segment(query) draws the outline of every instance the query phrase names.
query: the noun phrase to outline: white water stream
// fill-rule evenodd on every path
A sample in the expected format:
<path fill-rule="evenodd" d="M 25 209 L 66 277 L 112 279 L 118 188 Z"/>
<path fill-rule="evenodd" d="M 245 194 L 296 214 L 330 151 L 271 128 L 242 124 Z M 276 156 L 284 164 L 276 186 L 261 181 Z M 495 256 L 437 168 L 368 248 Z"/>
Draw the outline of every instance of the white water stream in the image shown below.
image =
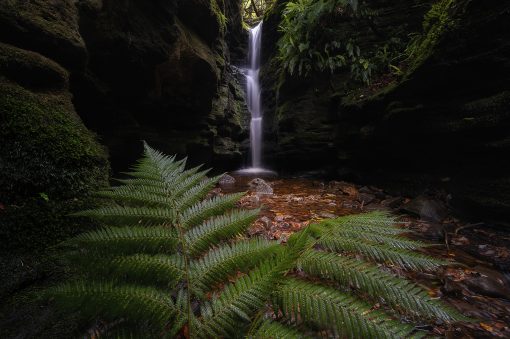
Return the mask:
<path fill-rule="evenodd" d="M 247 84 L 246 92 L 248 109 L 251 115 L 250 132 L 250 147 L 251 163 L 249 168 L 241 170 L 241 172 L 249 173 L 270 172 L 262 167 L 262 148 L 263 142 L 262 138 L 263 130 L 263 114 L 261 104 L 261 91 L 259 75 L 261 62 L 261 39 L 263 22 L 261 22 L 250 30 L 249 43 L 249 68 L 244 70 L 246 78 Z"/>

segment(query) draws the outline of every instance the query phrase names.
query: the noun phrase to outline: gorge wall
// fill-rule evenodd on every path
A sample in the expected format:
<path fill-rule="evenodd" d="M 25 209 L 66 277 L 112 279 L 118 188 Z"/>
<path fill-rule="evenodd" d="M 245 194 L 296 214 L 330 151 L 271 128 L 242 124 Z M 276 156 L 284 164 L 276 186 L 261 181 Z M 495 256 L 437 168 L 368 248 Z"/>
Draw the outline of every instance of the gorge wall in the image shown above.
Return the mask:
<path fill-rule="evenodd" d="M 246 34 L 243 30 L 240 3 L 234 0 L 32 0 L 7 0 L 0 3 L 0 170 L 0 235 L 8 239 L 11 248 L 47 246 L 80 230 L 76 225 L 63 215 L 84 206 L 86 193 L 106 184 L 112 166 L 115 173 L 128 168 L 141 154 L 143 140 L 167 154 L 189 155 L 194 163 L 203 163 L 222 168 L 239 166 L 242 160 L 241 142 L 248 138 L 248 115 L 239 76 L 231 65 L 231 57 L 239 61 L 245 54 Z"/>
<path fill-rule="evenodd" d="M 424 16 L 436 1 L 379 1 L 373 3 L 379 13 L 372 25 L 347 21 L 338 23 L 347 36 L 358 36 L 363 50 L 370 50 L 391 38 L 406 36 L 413 32 L 421 32 L 428 41 L 435 41 L 410 65 L 404 65 L 403 74 L 393 79 L 375 79 L 369 91 L 364 85 L 354 85 L 347 70 L 333 75 L 312 74 L 306 79 L 288 75 L 277 77 L 276 42 L 279 36 L 278 27 L 286 1 L 279 1 L 267 16 L 263 38 L 266 64 L 263 80 L 266 90 L 264 94 L 266 121 L 266 139 L 273 144 L 265 149 L 274 151 L 268 155 L 280 170 L 305 170 L 326 168 L 333 176 L 379 184 L 396 193 L 407 194 L 420 194 L 427 188 L 436 188 L 447 193 L 453 207 L 476 218 L 508 223 L 510 215 L 510 84 L 510 4 L 506 1 L 457 0 L 445 16 L 452 25 L 447 30 L 440 27 L 423 32 L 422 25 Z"/>

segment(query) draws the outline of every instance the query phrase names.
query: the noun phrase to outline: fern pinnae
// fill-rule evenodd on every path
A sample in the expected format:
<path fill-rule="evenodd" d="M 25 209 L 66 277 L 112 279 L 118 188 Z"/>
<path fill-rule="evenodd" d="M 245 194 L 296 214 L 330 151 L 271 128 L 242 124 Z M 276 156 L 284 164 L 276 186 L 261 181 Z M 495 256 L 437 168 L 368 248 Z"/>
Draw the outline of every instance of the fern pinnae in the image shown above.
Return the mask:
<path fill-rule="evenodd" d="M 207 180 L 206 176 L 210 171 L 212 169 L 208 169 L 195 173 L 185 173 L 179 180 L 173 189 L 173 195 L 175 198 L 179 198 L 185 193 L 201 182 L 203 180 Z M 197 170 L 198 172 L 198 167 Z"/>
<path fill-rule="evenodd" d="M 440 266 L 449 264 L 448 262 L 436 259 L 419 253 L 401 249 L 394 248 L 383 244 L 378 244 L 359 241 L 346 238 L 328 236 L 320 239 L 317 243 L 331 250 L 336 251 L 356 252 L 361 254 L 371 261 L 380 262 L 387 262 L 401 267 L 406 269 L 417 270 L 430 270 L 438 268 Z"/>
<path fill-rule="evenodd" d="M 178 237 L 175 230 L 167 227 L 107 227 L 89 232 L 77 236 L 65 242 L 64 245 L 72 246 L 74 247 L 78 246 L 88 251 L 96 252 L 97 254 L 104 255 L 110 254 L 115 255 L 126 255 L 140 253 L 152 254 L 163 253 L 173 253 L 177 247 L 178 241 Z"/>
<path fill-rule="evenodd" d="M 156 324 L 162 327 L 175 315 L 176 311 L 172 298 L 166 292 L 149 287 L 144 287 L 133 285 L 117 285 L 110 282 L 84 282 L 79 281 L 55 287 L 46 292 L 62 307 L 70 310 L 77 311 L 85 315 L 95 315 L 99 313 L 108 316 L 116 318 L 126 318 L 135 321 L 142 319 Z"/>
<path fill-rule="evenodd" d="M 226 211 L 233 208 L 239 200 L 245 193 L 228 194 L 223 196 L 217 196 L 197 203 L 185 210 L 182 214 L 181 220 L 183 224 L 187 228 L 194 226 L 206 219 L 215 216 L 220 215 Z"/>
<path fill-rule="evenodd" d="M 402 249 L 412 250 L 425 247 L 429 245 L 419 241 L 412 240 L 398 235 L 391 235 L 374 233 L 360 232 L 359 230 L 344 229 L 335 231 L 335 235 L 351 239 L 357 239 L 364 240 L 375 243 L 385 244 L 391 247 Z"/>
<path fill-rule="evenodd" d="M 226 285 L 219 296 L 216 296 L 213 300 L 209 314 L 202 321 L 199 333 L 205 334 L 205 337 L 210 336 L 217 337 L 233 335 L 232 331 L 239 322 L 244 322 L 254 313 L 256 309 L 264 305 L 268 295 L 270 295 L 275 286 L 281 278 L 283 272 L 290 268 L 289 261 L 282 257 L 278 260 L 265 261 L 258 268 L 239 278 L 233 283 Z"/>
<path fill-rule="evenodd" d="M 407 338 L 413 333 L 413 327 L 396 322 L 384 313 L 371 311 L 371 307 L 363 303 L 357 299 L 331 288 L 294 279 L 287 279 L 286 283 L 281 287 L 277 293 L 274 307 L 294 322 L 310 321 L 324 328 L 330 328 L 342 336 L 354 338 Z"/>
<path fill-rule="evenodd" d="M 253 335 L 249 336 L 250 338 L 267 339 L 306 339 L 307 337 L 299 331 L 293 327 L 268 319 L 264 319 Z"/>
<path fill-rule="evenodd" d="M 265 240 L 260 238 L 256 238 L 248 241 L 244 240 L 233 244 L 228 244 L 212 250 L 202 258 L 192 262 L 192 276 L 198 291 L 203 291 L 219 283 L 223 282 L 229 277 L 240 271 L 245 272 L 278 253 L 280 247 L 277 242 Z"/>
<path fill-rule="evenodd" d="M 171 201 L 167 194 L 165 194 L 162 192 L 156 192 L 148 187 L 143 186 L 141 187 L 136 187 L 125 186 L 121 187 L 115 188 L 108 191 L 102 191 L 95 194 L 100 197 L 113 199 L 119 202 L 137 203 L 152 206 L 164 206 L 168 207 L 171 206 Z"/>
<path fill-rule="evenodd" d="M 143 207 L 121 206 L 118 205 L 99 208 L 76 213 L 72 215 L 74 216 L 89 217 L 104 222 L 109 225 L 130 226 L 135 226 L 139 225 L 148 226 L 171 224 L 174 218 L 175 214 L 172 209 L 160 207 Z"/>
<path fill-rule="evenodd" d="M 148 285 L 154 285 L 163 286 L 167 288 L 173 288 L 183 275 L 183 271 L 184 265 L 180 256 L 175 255 L 171 256 L 165 255 L 158 255 L 136 254 L 136 255 L 116 257 L 110 261 L 99 263 L 96 261 L 92 263 L 91 271 L 100 272 L 102 276 L 109 276 L 113 280 L 118 279 L 124 282 L 129 282 Z"/>
<path fill-rule="evenodd" d="M 362 261 L 346 257 L 342 257 L 334 253 L 328 253 L 314 250 L 308 252 L 300 259 L 298 264 L 307 274 L 333 280 L 345 287 L 352 286 L 363 293 L 367 293 L 375 302 L 381 297 L 389 304 L 395 307 L 397 311 L 416 317 L 435 318 L 447 321 L 454 321 L 464 319 L 456 311 L 443 305 L 432 298 L 420 287 L 406 280 L 381 271 L 376 267 Z"/>
<path fill-rule="evenodd" d="M 186 233 L 186 241 L 189 243 L 190 255 L 197 256 L 215 244 L 217 244 L 222 240 L 227 240 L 240 234 L 247 230 L 251 223 L 256 220 L 260 210 L 257 209 L 253 210 L 232 210 L 230 213 L 209 219 L 199 226 L 193 228 Z"/>
<path fill-rule="evenodd" d="M 179 212 L 183 212 L 190 207 L 198 202 L 203 199 L 203 197 L 213 189 L 221 177 L 219 176 L 210 179 L 206 179 L 192 187 L 180 195 L 176 203 L 176 208 Z"/>

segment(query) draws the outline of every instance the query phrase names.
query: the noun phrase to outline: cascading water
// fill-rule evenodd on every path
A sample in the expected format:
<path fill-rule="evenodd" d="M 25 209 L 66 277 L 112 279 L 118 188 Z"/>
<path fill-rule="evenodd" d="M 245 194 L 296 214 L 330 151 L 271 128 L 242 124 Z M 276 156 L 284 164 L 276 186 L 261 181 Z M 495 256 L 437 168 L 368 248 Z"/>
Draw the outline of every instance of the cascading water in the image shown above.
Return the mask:
<path fill-rule="evenodd" d="M 247 84 L 246 92 L 248 109 L 251 115 L 250 132 L 250 141 L 251 167 L 243 170 L 241 172 L 253 173 L 264 172 L 272 172 L 262 168 L 262 130 L 263 116 L 261 106 L 261 91 L 259 79 L 261 49 L 262 21 L 250 30 L 249 41 L 249 68 L 244 70 L 246 78 Z"/>

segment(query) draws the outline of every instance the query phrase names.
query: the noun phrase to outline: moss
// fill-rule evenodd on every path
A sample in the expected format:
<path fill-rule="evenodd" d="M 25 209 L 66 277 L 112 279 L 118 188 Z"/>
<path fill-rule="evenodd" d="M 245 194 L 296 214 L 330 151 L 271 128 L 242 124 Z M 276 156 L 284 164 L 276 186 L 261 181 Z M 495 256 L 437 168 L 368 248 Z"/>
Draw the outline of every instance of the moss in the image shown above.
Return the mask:
<path fill-rule="evenodd" d="M 36 53 L 17 48 L 8 44 L 0 43 L 0 72 L 10 79 L 26 86 L 45 87 L 49 86 L 59 88 L 66 86 L 69 78 L 68 72 L 55 62 Z"/>
<path fill-rule="evenodd" d="M 423 33 L 415 36 L 415 37 L 410 43 L 406 51 L 409 57 L 410 63 L 409 72 L 411 72 L 424 62 L 432 53 L 445 34 L 457 25 L 457 21 L 453 18 L 452 13 L 456 4 L 456 0 L 441 0 L 433 5 L 429 12 L 425 16 L 423 24 Z"/>
<path fill-rule="evenodd" d="M 55 1 L 37 0 L 26 1 L 16 0 L 4 1 L 0 7 L 0 36 L 3 40 L 40 53 L 68 66 L 83 66 L 86 58 L 85 44 L 79 32 L 78 11 L 74 1 L 68 0 Z"/>
<path fill-rule="evenodd" d="M 224 34 L 226 31 L 228 20 L 222 8 L 225 8 L 225 5 L 224 0 L 210 0 L 210 7 L 212 12 L 217 20 L 219 26 L 222 33 Z M 218 5 L 218 1 L 222 1 L 222 3 L 223 7 L 221 8 L 219 4 Z"/>
<path fill-rule="evenodd" d="M 53 244 L 76 232 L 72 223 L 63 216 L 83 204 L 83 199 L 89 191 L 107 184 L 108 172 L 109 167 L 105 150 L 96 141 L 94 135 L 85 128 L 74 111 L 69 95 L 65 92 L 49 94 L 35 94 L 13 83 L 0 79 L 0 142 L 2 146 L 0 150 L 0 200 L 6 207 L 0 215 L 1 235 L 8 240 L 9 247 L 35 248 L 41 246 Z"/>

